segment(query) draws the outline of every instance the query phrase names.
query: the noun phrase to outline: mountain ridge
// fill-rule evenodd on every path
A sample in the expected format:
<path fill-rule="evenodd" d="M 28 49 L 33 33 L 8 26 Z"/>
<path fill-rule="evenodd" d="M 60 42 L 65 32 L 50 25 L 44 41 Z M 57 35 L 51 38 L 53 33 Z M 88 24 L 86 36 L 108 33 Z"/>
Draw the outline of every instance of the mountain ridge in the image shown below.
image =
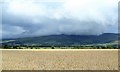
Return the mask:
<path fill-rule="evenodd" d="M 15 44 L 26 45 L 32 45 L 47 46 L 76 46 L 80 45 L 93 44 L 108 43 L 118 40 L 118 34 L 114 33 L 103 33 L 105 34 L 97 35 L 66 35 L 62 34 L 60 35 L 56 35 L 42 36 L 32 37 L 18 38 L 10 40 L 11 41 L 7 40 L 6 43 L 4 39 L 3 38 L 3 43 L 1 44 L 17 45 Z"/>

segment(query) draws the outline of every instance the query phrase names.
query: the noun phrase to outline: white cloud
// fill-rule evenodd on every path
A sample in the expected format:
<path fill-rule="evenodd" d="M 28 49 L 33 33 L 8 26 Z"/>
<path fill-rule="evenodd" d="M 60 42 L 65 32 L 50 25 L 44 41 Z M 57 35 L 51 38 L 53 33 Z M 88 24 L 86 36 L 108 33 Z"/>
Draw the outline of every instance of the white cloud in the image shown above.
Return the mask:
<path fill-rule="evenodd" d="M 6 28 L 7 27 L 11 26 L 10 29 L 12 30 L 3 29 L 3 32 L 6 31 L 4 35 L 6 36 L 6 34 L 17 35 L 22 34 L 26 36 L 36 36 L 42 35 L 61 34 L 83 34 L 88 35 L 92 34 L 93 35 L 100 34 L 106 32 L 115 32 L 118 30 L 114 28 L 118 27 L 117 26 L 117 17 L 118 10 L 117 12 L 118 6 L 118 1 L 120 0 L 4 0 L 3 13 L 2 15 L 4 16 L 3 19 L 3 24 L 7 24 Z M 108 28 L 113 28 L 112 31 Z M 16 26 L 20 28 L 18 28 L 16 30 Z M 13 34 L 12 32 L 13 30 Z M 111 27 L 108 27 L 109 26 Z"/>

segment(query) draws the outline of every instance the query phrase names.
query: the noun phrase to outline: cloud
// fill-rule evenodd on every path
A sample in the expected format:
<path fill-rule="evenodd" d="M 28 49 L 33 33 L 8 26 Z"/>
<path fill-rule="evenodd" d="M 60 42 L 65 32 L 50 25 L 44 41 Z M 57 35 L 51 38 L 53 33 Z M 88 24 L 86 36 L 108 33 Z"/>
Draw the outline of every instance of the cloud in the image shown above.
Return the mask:
<path fill-rule="evenodd" d="M 25 31 L 22 27 L 16 26 L 6 25 L 4 25 L 2 26 L 4 30 L 2 32 L 6 39 L 8 36 L 10 38 L 14 36 L 16 36 L 24 32 Z M 6 27 L 7 27 L 7 28 L 6 29 Z"/>
<path fill-rule="evenodd" d="M 111 33 L 117 32 L 117 25 L 118 25 L 117 21 L 118 13 L 117 9 L 118 5 L 118 0 L 4 0 L 2 4 L 1 3 L 2 7 L 2 32 L 3 38 L 19 37 L 36 36 L 63 34 L 85 35 L 98 35 L 107 32 L 113 32 Z"/>

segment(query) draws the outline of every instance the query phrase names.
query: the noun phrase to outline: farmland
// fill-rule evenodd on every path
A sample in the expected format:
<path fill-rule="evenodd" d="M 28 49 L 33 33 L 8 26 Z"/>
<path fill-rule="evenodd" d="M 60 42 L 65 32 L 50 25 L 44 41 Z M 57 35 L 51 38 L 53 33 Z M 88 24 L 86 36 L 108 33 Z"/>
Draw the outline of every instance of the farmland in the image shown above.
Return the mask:
<path fill-rule="evenodd" d="M 117 70 L 118 68 L 118 50 L 116 49 L 98 49 L 3 49 L 2 52 L 2 58 L 3 62 L 2 64 L 3 70 Z"/>

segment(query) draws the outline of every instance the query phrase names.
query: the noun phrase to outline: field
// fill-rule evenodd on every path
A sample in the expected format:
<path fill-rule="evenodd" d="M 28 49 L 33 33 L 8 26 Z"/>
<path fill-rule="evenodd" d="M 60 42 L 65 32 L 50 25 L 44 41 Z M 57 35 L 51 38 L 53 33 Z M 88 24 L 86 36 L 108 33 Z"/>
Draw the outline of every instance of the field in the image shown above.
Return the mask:
<path fill-rule="evenodd" d="M 9 50 L 5 49 L 7 50 L 2 50 L 2 58 L 3 62 L 2 64 L 3 70 L 118 70 L 118 50 L 116 49 L 103 49 L 105 50 L 99 49 L 72 49 L 74 50 L 68 49 L 36 49 L 31 49 L 33 50 L 27 49 Z"/>

